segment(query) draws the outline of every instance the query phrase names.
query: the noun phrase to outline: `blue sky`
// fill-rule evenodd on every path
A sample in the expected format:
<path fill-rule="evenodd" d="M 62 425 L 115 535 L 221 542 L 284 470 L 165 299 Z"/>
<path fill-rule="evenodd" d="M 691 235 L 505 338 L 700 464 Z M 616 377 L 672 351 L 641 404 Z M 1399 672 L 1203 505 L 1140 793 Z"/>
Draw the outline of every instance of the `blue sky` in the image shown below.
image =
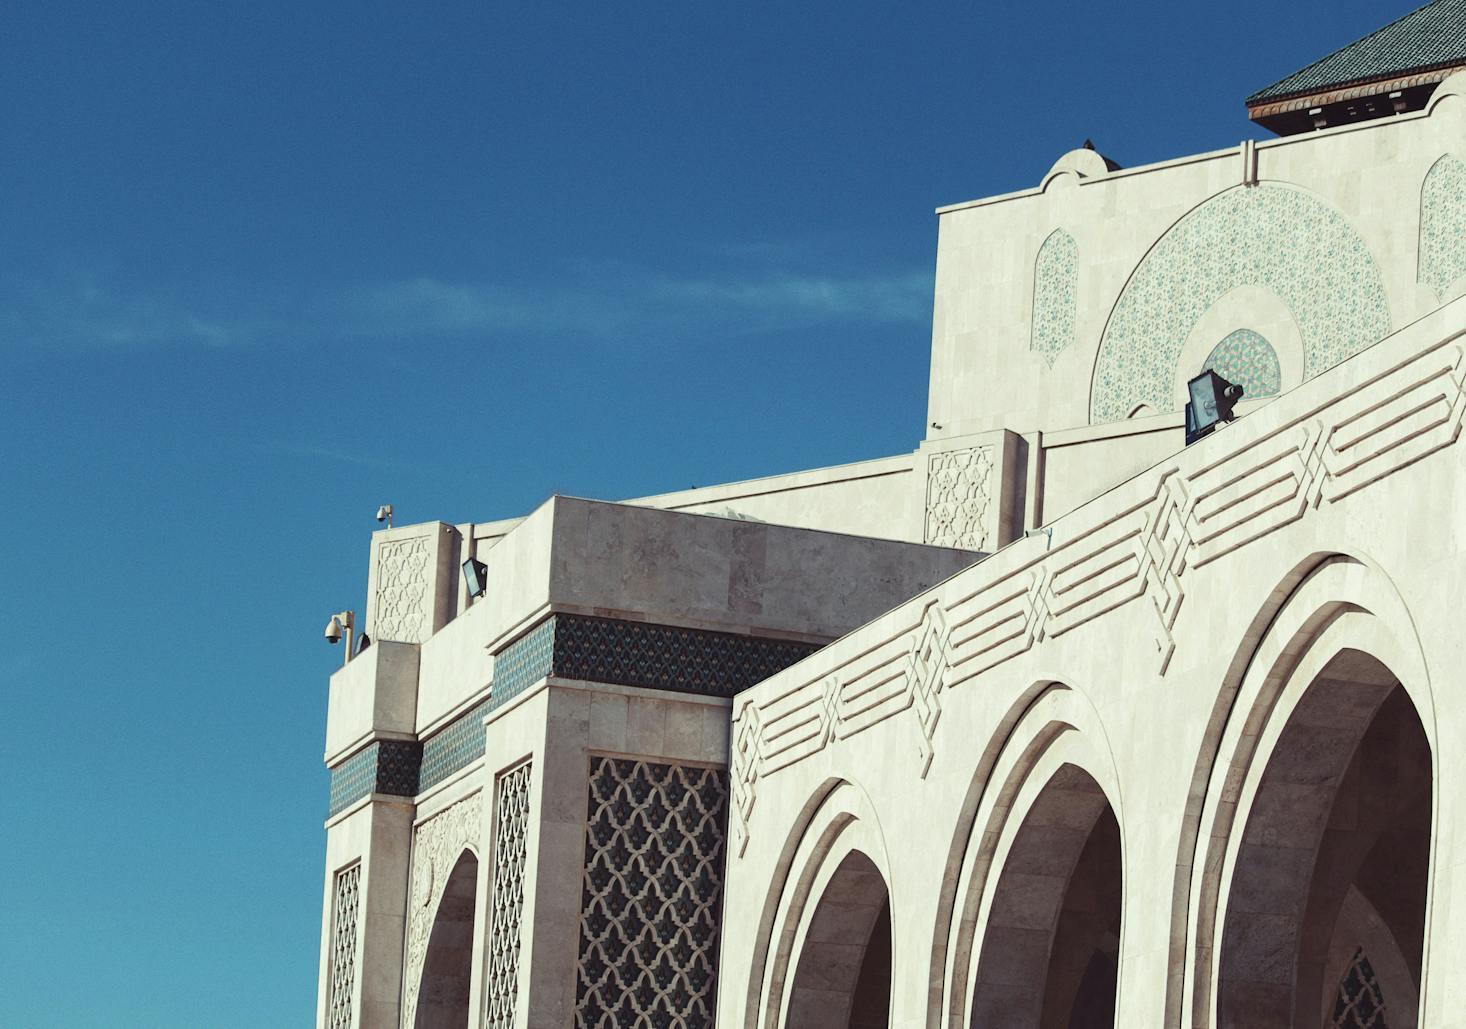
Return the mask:
<path fill-rule="evenodd" d="M 0 738 L 0 1024 L 7 1026 L 308 1026 L 314 1013 L 327 777 L 321 764 L 327 676 L 341 658 L 319 635 L 332 611 L 364 605 L 367 547 L 377 504 L 394 502 L 400 522 L 489 520 L 525 512 L 554 492 L 615 499 L 904 451 L 923 435 L 936 206 L 1036 184 L 1057 156 L 1088 138 L 1129 166 L 1258 138 L 1240 99 L 1406 10 L 1345 0 L 1229 5 L 600 4 L 75 2 L 11 0 L 0 22 L 0 655 L 0 696 L 9 722 Z"/>

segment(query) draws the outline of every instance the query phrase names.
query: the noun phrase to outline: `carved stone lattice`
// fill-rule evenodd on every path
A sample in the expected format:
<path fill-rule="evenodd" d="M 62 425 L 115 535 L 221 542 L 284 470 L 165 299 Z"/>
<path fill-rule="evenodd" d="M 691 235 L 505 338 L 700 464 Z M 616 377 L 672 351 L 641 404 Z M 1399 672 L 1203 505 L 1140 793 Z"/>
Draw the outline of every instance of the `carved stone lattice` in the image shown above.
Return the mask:
<path fill-rule="evenodd" d="M 353 1023 L 353 997 L 355 984 L 358 916 L 361 866 L 359 862 L 338 873 L 335 878 L 333 894 L 332 936 L 328 1001 L 326 1016 L 326 1029 L 350 1029 Z"/>
<path fill-rule="evenodd" d="M 384 542 L 378 547 L 375 595 L 373 599 L 373 633 L 377 640 L 416 643 L 423 642 L 432 631 L 429 591 L 432 555 L 429 536 Z"/>
<path fill-rule="evenodd" d="M 1385 1000 L 1374 971 L 1363 950 L 1359 949 L 1340 982 L 1330 1024 L 1333 1029 L 1388 1029 Z"/>
<path fill-rule="evenodd" d="M 991 446 L 931 454 L 928 465 L 925 543 L 982 551 L 987 543 L 987 516 L 990 500 L 990 481 L 993 469 Z"/>
<path fill-rule="evenodd" d="M 704 1029 L 713 1025 L 728 788 L 725 771 L 612 758 L 592 758 L 589 788 L 588 821 L 576 993 L 576 1029 L 613 1029 L 636 1026 L 673 1029 Z"/>
<path fill-rule="evenodd" d="M 496 793 L 496 815 L 493 892 L 488 964 L 486 1025 L 491 1029 L 507 1029 L 513 1025 L 517 997 L 527 831 L 529 819 L 531 765 L 526 763 L 499 777 Z"/>
<path fill-rule="evenodd" d="M 427 821 L 416 830 L 413 843 L 404 985 L 403 1026 L 414 1026 L 424 963 L 436 912 L 449 876 L 463 851 L 478 846 L 481 821 L 482 798 L 475 793 Z"/>

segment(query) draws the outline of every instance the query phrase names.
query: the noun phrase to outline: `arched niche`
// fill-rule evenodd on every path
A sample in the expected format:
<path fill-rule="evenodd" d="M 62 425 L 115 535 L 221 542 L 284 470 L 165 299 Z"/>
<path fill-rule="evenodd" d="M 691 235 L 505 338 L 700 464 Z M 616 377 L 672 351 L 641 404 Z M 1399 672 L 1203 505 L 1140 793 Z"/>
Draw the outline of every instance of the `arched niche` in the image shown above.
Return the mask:
<path fill-rule="evenodd" d="M 414 1029 L 466 1029 L 470 1021 L 469 997 L 472 974 L 473 933 L 477 907 L 478 860 L 472 850 L 465 849 L 458 858 L 447 878 L 435 915 L 424 960 L 421 981 L 417 995 Z"/>
<path fill-rule="evenodd" d="M 1242 333 L 1255 333 L 1264 339 L 1276 358 L 1278 369 L 1278 392 L 1288 391 L 1303 381 L 1305 363 L 1303 338 L 1289 308 L 1277 294 L 1263 286 L 1247 285 L 1234 288 L 1217 299 L 1187 334 L 1174 370 L 1170 396 L 1172 409 L 1180 409 L 1188 399 L 1187 382 L 1202 371 L 1221 343 Z M 1250 391 L 1243 400 L 1260 399 L 1259 395 Z"/>
<path fill-rule="evenodd" d="M 1286 692 L 1269 722 L 1238 799 L 1238 836 L 1230 848 L 1217 973 L 1216 1025 L 1241 1029 L 1333 1029 L 1332 1015 L 1319 1007 L 1320 993 L 1338 989 L 1331 955 L 1350 890 L 1360 892 L 1381 915 L 1389 936 L 1409 967 L 1413 994 L 1418 990 L 1424 942 L 1432 812 L 1432 756 L 1424 725 L 1408 694 L 1387 666 L 1366 651 L 1344 647 Z"/>
<path fill-rule="evenodd" d="M 788 1008 L 783 1024 L 791 1029 L 874 1029 L 888 1025 L 892 968 L 890 892 L 880 871 L 865 853 L 852 849 L 841 859 L 824 883 L 803 938 L 791 983 Z"/>
<path fill-rule="evenodd" d="M 974 984 L 970 1021 L 971 1029 L 1035 1029 L 1052 1026 L 1113 1026 L 1115 1018 L 1123 879 L 1119 826 L 1104 790 L 1085 770 L 1068 763 L 1060 765 L 1043 785 L 1024 816 L 1006 856 L 988 912 Z"/>
<path fill-rule="evenodd" d="M 1204 202 L 1167 230 L 1139 263 L 1112 310 L 1100 343 L 1091 388 L 1091 423 L 1119 421 L 1140 402 L 1161 410 L 1174 410 L 1173 385 L 1182 347 L 1199 320 L 1227 293 L 1244 285 L 1264 288 L 1283 300 L 1300 332 L 1304 357 L 1302 378 L 1307 379 L 1378 341 L 1391 331 L 1391 315 L 1380 271 L 1363 240 L 1339 211 L 1310 192 L 1279 183 L 1235 187 Z"/>

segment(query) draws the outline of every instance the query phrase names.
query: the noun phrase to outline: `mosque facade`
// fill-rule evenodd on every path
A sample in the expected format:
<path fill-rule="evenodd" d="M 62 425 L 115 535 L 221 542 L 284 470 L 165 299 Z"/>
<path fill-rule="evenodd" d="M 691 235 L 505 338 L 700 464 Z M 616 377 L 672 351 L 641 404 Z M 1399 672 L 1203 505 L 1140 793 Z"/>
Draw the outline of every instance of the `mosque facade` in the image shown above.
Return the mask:
<path fill-rule="evenodd" d="M 615 503 L 556 496 L 522 519 L 394 526 L 372 536 L 362 640 L 330 681 L 318 1029 L 656 1029 L 1151 1027 L 1158 1029 L 1447 1029 L 1466 1025 L 1466 784 L 1451 775 L 1466 746 L 1466 0 L 1437 0 L 1247 99 L 1252 117 L 1279 137 L 1130 169 L 1087 147 L 1064 154 L 1034 188 L 939 209 L 927 437 L 909 454 Z M 1233 420 L 1186 447 L 1183 411 L 1192 379 L 1209 370 L 1244 389 Z"/>

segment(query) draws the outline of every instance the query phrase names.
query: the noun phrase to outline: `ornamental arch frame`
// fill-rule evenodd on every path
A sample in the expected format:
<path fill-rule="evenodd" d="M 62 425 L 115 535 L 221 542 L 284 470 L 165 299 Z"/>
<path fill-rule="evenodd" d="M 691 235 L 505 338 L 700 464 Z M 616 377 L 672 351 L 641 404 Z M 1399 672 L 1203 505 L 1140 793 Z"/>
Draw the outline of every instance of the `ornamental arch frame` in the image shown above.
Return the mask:
<path fill-rule="evenodd" d="M 1177 908 L 1172 917 L 1172 973 L 1166 989 L 1166 1024 L 1176 1029 L 1217 1025 L 1222 941 L 1231 885 L 1253 798 L 1277 741 L 1306 692 L 1331 661 L 1350 650 L 1368 655 L 1390 672 L 1413 704 L 1436 768 L 1440 765 L 1439 736 L 1427 660 L 1407 607 L 1388 576 L 1367 558 L 1325 550 L 1300 563 L 1280 581 L 1259 611 L 1222 680 L 1193 779 L 1177 863 Z M 1427 878 L 1424 946 L 1428 960 L 1439 835 L 1440 789 L 1432 789 L 1429 874 Z"/>
<path fill-rule="evenodd" d="M 776 1029 L 786 1025 L 798 959 L 826 887 L 851 853 L 864 854 L 884 881 L 889 902 L 895 910 L 896 896 L 888 852 L 872 800 L 862 787 L 844 778 L 825 779 L 806 803 L 786 839 L 760 918 L 744 1023 L 747 1029 Z"/>
<path fill-rule="evenodd" d="M 944 890 L 933 945 L 927 1024 L 964 1029 L 972 1023 L 982 950 L 992 908 L 1009 854 L 1031 811 L 1060 770 L 1068 765 L 1081 770 L 1099 786 L 1120 829 L 1123 909 L 1126 834 L 1121 785 L 1108 740 L 1095 707 L 1086 695 L 1064 681 L 1050 680 L 1038 682 L 1019 697 L 993 735 L 989 748 L 975 769 L 954 835 L 943 880 L 952 887 Z M 1125 919 L 1121 916 L 1122 952 Z"/>

